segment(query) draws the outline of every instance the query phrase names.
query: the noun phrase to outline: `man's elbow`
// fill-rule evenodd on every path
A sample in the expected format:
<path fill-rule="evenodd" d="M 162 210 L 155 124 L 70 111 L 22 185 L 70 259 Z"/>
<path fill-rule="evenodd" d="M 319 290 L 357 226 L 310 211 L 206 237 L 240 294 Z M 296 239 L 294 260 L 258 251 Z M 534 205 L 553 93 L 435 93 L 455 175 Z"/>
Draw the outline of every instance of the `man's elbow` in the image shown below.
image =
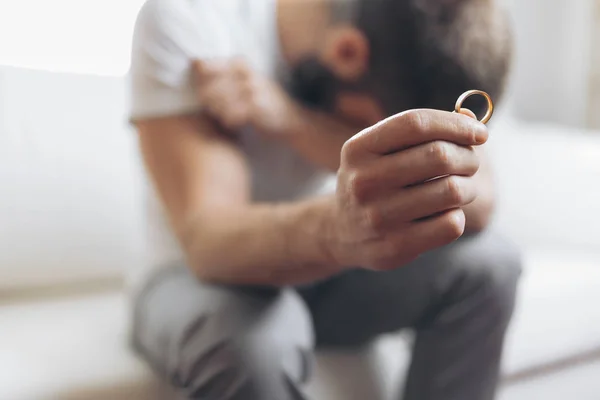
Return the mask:
<path fill-rule="evenodd" d="M 216 273 L 222 268 L 219 268 L 219 261 L 215 254 L 215 252 L 205 246 L 196 244 L 191 246 L 187 245 L 184 247 L 184 251 L 186 258 L 186 264 L 193 275 L 200 281 L 210 283 L 217 283 L 223 278 Z"/>

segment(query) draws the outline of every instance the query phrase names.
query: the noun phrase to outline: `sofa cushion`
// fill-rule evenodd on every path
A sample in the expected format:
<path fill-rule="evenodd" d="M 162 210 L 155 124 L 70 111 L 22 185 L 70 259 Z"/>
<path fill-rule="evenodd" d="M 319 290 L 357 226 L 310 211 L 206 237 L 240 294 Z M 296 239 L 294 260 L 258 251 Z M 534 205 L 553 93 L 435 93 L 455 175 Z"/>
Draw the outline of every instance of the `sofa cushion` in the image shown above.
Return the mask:
<path fill-rule="evenodd" d="M 131 355 L 127 347 L 126 314 L 123 297 L 117 293 L 1 306 L 0 311 L 0 326 L 7 327 L 0 330 L 0 398 L 18 400 L 71 399 L 142 399 L 154 389 L 148 372 L 143 364 Z M 113 396 L 95 396 L 100 393 L 112 393 Z"/>
<path fill-rule="evenodd" d="M 537 246 L 586 249 L 600 251 L 600 159 L 600 135 L 598 131 L 588 131 L 547 124 L 528 124 L 501 117 L 492 128 L 488 150 L 493 162 L 497 182 L 498 204 L 495 223 L 515 241 L 527 247 Z"/>
<path fill-rule="evenodd" d="M 502 388 L 498 396 L 498 400 L 564 400 L 568 399 L 585 400 L 597 400 L 600 392 L 600 359 L 598 361 L 576 366 L 559 374 L 553 374 L 526 381 L 518 385 L 512 385 Z"/>
<path fill-rule="evenodd" d="M 600 299 L 600 254 L 588 254 L 581 252 L 559 252 L 555 250 L 547 249 L 525 252 L 525 269 L 519 292 L 519 299 L 508 338 L 505 357 L 505 371 L 513 375 L 544 364 L 563 360 L 595 350 L 600 350 L 600 314 L 598 310 Z"/>
<path fill-rule="evenodd" d="M 0 305 L 0 326 L 8 327 L 0 330 L 0 398 L 15 400 L 42 400 L 51 399 L 84 400 L 91 399 L 136 400 L 163 399 L 167 389 L 160 385 L 149 370 L 127 348 L 127 318 L 126 297 L 118 292 L 82 297 Z M 511 374 L 600 347 L 600 320 L 597 313 L 597 306 L 600 302 L 600 258 L 576 253 L 554 254 L 548 251 L 526 253 L 526 269 L 520 290 L 521 296 L 506 348 L 505 372 Z M 376 353 L 356 355 L 329 353 L 320 355 L 317 369 L 318 378 L 309 388 L 316 398 L 343 399 L 365 399 L 365 392 L 374 389 L 362 381 L 365 376 L 372 372 L 379 376 L 374 382 L 381 383 L 387 392 L 397 385 L 399 373 L 405 366 L 408 359 L 406 340 L 400 337 L 389 337 L 377 344 Z"/>

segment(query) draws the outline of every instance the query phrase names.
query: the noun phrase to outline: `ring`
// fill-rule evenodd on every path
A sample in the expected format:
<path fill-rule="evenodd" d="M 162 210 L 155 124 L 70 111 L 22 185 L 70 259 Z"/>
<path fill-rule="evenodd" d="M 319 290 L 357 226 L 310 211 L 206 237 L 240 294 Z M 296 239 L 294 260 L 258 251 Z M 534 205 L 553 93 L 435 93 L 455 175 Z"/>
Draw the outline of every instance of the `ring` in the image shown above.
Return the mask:
<path fill-rule="evenodd" d="M 482 123 L 485 124 L 491 119 L 494 111 L 494 107 L 493 102 L 489 94 L 483 91 L 479 90 L 469 90 L 461 95 L 458 99 L 455 106 L 455 112 L 458 113 L 461 111 L 463 102 L 469 97 L 475 95 L 480 95 L 484 97 L 487 101 L 488 105 L 487 111 L 485 115 L 481 120 Z"/>

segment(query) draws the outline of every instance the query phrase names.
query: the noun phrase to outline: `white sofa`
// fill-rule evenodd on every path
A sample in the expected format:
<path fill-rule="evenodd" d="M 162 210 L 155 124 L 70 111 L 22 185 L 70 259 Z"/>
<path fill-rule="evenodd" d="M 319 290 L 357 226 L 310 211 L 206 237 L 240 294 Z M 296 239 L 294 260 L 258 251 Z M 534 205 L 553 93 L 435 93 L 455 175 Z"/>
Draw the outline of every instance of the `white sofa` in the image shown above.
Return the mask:
<path fill-rule="evenodd" d="M 123 269 L 139 263 L 141 215 L 138 205 L 141 184 L 134 137 L 125 125 L 123 88 L 121 79 L 62 75 L 0 67 L 0 292 L 0 400 L 125 400 L 172 399 L 172 395 L 127 348 L 127 301 L 121 285 Z M 501 200 L 495 224 L 508 231 L 524 250 L 526 267 L 515 317 L 507 343 L 500 400 L 560 399 L 597 400 L 600 395 L 600 183 L 600 135 L 553 126 L 522 124 L 500 116 L 493 131 L 493 155 L 497 165 Z M 396 335 L 381 339 L 370 352 L 359 354 L 319 354 L 316 378 L 308 389 L 316 399 L 360 400 L 388 398 L 408 360 L 407 338 Z"/>

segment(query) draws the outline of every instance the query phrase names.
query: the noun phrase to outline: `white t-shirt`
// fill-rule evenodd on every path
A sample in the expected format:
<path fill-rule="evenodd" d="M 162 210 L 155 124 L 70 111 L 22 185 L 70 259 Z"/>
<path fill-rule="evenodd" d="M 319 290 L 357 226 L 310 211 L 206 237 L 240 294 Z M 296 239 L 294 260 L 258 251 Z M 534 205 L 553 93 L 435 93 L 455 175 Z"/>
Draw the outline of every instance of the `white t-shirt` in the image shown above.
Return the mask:
<path fill-rule="evenodd" d="M 199 110 L 202 106 L 196 97 L 191 81 L 190 67 L 192 59 L 218 59 L 243 56 L 255 70 L 273 79 L 277 78 L 283 64 L 280 57 L 276 20 L 276 0 L 148 0 L 139 13 L 134 32 L 130 81 L 130 118 L 135 119 L 182 114 Z M 254 201 L 288 201 L 332 191 L 335 187 L 334 175 L 312 166 L 291 149 L 279 142 L 264 139 L 250 129 L 241 133 L 241 147 L 246 156 L 252 172 L 252 193 Z M 167 223 L 164 212 L 153 189 L 147 184 L 146 224 L 147 234 L 142 269 L 136 271 L 133 277 L 137 286 L 157 269 L 179 264 L 183 261 L 182 252 Z"/>

